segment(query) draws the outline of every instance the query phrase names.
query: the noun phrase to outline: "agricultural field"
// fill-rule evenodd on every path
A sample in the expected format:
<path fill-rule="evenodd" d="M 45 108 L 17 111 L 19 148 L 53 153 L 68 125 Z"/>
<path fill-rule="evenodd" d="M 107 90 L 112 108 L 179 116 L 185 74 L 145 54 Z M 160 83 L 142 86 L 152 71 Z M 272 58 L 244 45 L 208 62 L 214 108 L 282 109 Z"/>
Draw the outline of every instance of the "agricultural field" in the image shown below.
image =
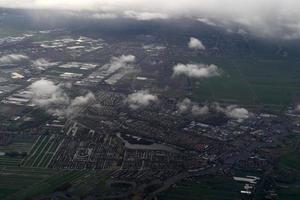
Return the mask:
<path fill-rule="evenodd" d="M 25 189 L 47 178 L 48 178 L 55 173 L 53 170 L 39 170 L 30 168 L 26 168 L 15 166 L 2 166 L 0 172 L 0 199 L 4 199 L 17 192 Z"/>
<path fill-rule="evenodd" d="M 0 37 L 4 37 L 13 36 L 17 35 L 21 33 L 21 31 L 17 31 L 16 29 L 1 27 L 0 30 Z"/>
<path fill-rule="evenodd" d="M 279 197 L 285 200 L 298 200 L 300 195 L 300 190 L 299 185 L 294 185 L 296 186 L 290 186 L 287 188 L 280 188 L 278 192 L 279 192 Z"/>
<path fill-rule="evenodd" d="M 56 150 L 61 142 L 59 136 L 51 135 L 53 136 L 39 136 L 35 142 L 27 157 L 23 160 L 22 165 L 29 167 L 47 167 L 55 153 Z"/>
<path fill-rule="evenodd" d="M 290 182 L 285 183 L 277 182 L 276 185 L 276 190 L 280 199 L 289 200 L 297 200 L 299 199 L 300 191 L 300 171 L 298 170 L 296 171 L 292 171 L 293 174 L 292 179 L 294 179 Z M 280 168 L 283 170 L 288 171 L 291 169 L 289 168 Z M 294 161 L 299 162 L 299 158 L 296 160 Z M 288 163 L 285 164 L 289 164 L 289 161 Z M 283 162 L 285 162 L 284 160 Z"/>
<path fill-rule="evenodd" d="M 188 196 L 190 200 L 197 200 L 201 199 L 210 200 L 239 200 L 240 198 L 239 192 L 238 187 L 239 189 L 239 184 L 235 182 L 231 177 L 214 177 L 213 179 L 209 177 L 200 178 L 196 181 L 188 181 L 177 185 L 168 191 L 165 195 L 163 199 L 168 200 L 186 200 Z"/>
<path fill-rule="evenodd" d="M 80 196 L 88 194 L 90 191 L 96 188 L 99 191 L 103 192 L 107 190 L 106 181 L 112 176 L 110 176 L 112 171 L 108 170 L 99 172 L 95 171 L 89 171 L 89 173 L 83 176 L 72 183 L 72 187 L 70 191 L 75 194 L 79 195 Z"/>
<path fill-rule="evenodd" d="M 4 146 L 0 146 L 0 152 L 5 155 L 0 156 L 0 167 L 12 166 L 16 166 L 14 167 L 21 165 L 21 163 L 23 159 L 23 155 L 24 155 L 28 154 L 30 150 L 35 139 L 35 137 L 18 136 L 13 139 L 13 142 L 8 145 Z"/>
<path fill-rule="evenodd" d="M 72 184 L 72 182 L 78 179 L 88 172 L 86 171 L 60 171 L 48 169 L 41 170 L 43 169 L 21 168 L 19 169 L 6 169 L 5 171 L 7 175 L 1 177 L 0 185 L 3 185 L 0 191 L 3 190 L 2 198 L 9 200 L 9 199 L 14 200 L 20 200 L 24 199 L 41 194 L 47 194 L 53 192 L 57 188 L 62 185 L 68 183 Z M 12 184 L 4 184 L 8 181 L 8 182 Z"/>
<path fill-rule="evenodd" d="M 66 184 L 71 184 L 73 193 L 83 194 L 87 193 L 91 188 L 98 187 L 101 189 L 105 188 L 105 182 L 109 177 L 110 171 L 104 172 L 96 172 L 85 170 L 57 170 L 38 168 L 16 167 L 2 167 L 0 174 L 0 199 L 7 200 L 21 200 L 26 199 L 30 197 L 37 196 L 43 194 L 49 194 L 55 191 L 60 187 Z"/>
<path fill-rule="evenodd" d="M 8 145 L 2 146 L 0 146 L 0 152 L 4 152 L 5 153 L 10 152 L 29 153 L 30 149 L 31 149 L 32 145 L 36 138 L 35 136 L 30 136 L 22 135 L 24 136 L 19 136 L 14 138 L 12 143 Z"/>
<path fill-rule="evenodd" d="M 21 143 L 13 143 L 8 146 L 1 147 L 1 151 L 8 152 L 11 150 L 23 152 L 27 152 L 28 154 L 25 158 L 19 157 L 0 156 L 0 200 L 23 200 L 34 196 L 38 196 L 42 194 L 49 194 L 55 191 L 60 187 L 66 184 L 72 185 L 72 191 L 76 194 L 87 194 L 91 189 L 96 187 L 102 190 L 105 190 L 105 182 L 110 176 L 111 171 L 109 170 L 101 172 L 82 170 L 60 170 L 47 168 L 48 165 L 61 142 L 60 137 L 56 136 L 41 135 L 35 138 L 37 139 Z"/>
<path fill-rule="evenodd" d="M 299 147 L 300 141 L 300 137 L 299 133 L 296 133 L 296 135 L 291 136 L 288 141 L 289 142 L 287 146 L 285 147 L 286 149 L 286 153 L 285 153 L 280 157 L 278 165 L 278 170 L 289 173 L 290 174 L 294 174 L 287 179 L 290 181 L 284 182 L 276 182 L 278 195 L 280 199 L 289 200 L 294 200 L 299 199 L 300 191 L 300 151 Z M 276 175 L 276 170 L 275 173 Z"/>
<path fill-rule="evenodd" d="M 287 60 L 272 60 L 268 61 L 258 60 L 257 61 L 241 60 L 235 59 L 234 61 L 222 58 L 220 61 L 216 58 L 212 59 L 208 58 L 198 59 L 197 60 L 210 64 L 217 64 L 222 70 L 222 75 L 219 77 L 214 77 L 209 79 L 197 80 L 192 80 L 192 98 L 197 101 L 212 101 L 228 103 L 242 104 L 248 106 L 261 107 L 261 106 L 273 108 L 279 110 L 285 107 L 294 101 L 292 100 L 299 95 L 300 87 L 300 83 L 298 79 L 300 75 L 300 71 L 295 62 L 291 62 Z"/>
<path fill-rule="evenodd" d="M 294 152 L 291 152 L 281 158 L 280 163 L 284 165 L 286 167 L 296 170 L 300 172 L 300 153 L 298 150 Z"/>

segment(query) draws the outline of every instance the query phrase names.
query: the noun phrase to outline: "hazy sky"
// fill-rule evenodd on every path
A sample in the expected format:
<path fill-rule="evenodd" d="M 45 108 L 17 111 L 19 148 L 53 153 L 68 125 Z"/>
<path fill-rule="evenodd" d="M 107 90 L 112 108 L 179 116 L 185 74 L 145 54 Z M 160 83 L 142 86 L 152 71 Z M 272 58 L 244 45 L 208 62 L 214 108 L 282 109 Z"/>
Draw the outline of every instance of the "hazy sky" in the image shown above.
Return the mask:
<path fill-rule="evenodd" d="M 0 6 L 5 7 L 37 8 L 62 9 L 66 9 L 78 11 L 83 10 L 89 10 L 101 13 L 100 18 L 109 17 L 122 16 L 134 18 L 141 20 L 164 19 L 184 16 L 195 18 L 204 17 L 213 18 L 217 24 L 225 24 L 233 21 L 241 24 L 245 26 L 252 32 L 264 36 L 279 36 L 287 39 L 294 38 L 300 38 L 300 0 L 13 0 L 0 0 Z M 104 11 L 106 14 L 102 15 Z"/>

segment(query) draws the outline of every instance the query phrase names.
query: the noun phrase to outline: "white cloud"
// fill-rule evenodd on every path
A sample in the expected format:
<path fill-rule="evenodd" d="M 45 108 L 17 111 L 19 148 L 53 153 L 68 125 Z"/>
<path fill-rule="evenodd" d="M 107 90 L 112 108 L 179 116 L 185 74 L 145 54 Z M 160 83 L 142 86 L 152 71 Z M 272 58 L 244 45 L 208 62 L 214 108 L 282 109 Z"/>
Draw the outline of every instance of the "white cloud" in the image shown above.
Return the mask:
<path fill-rule="evenodd" d="M 97 19 L 113 19 L 118 18 L 118 15 L 117 15 L 113 13 L 96 13 L 92 15 L 92 18 Z"/>
<path fill-rule="evenodd" d="M 9 55 L 5 55 L 1 57 L 0 58 L 0 64 L 11 64 L 18 63 L 25 60 L 28 60 L 29 58 L 28 56 L 21 54 L 7 54 Z"/>
<path fill-rule="evenodd" d="M 180 113 L 184 113 L 189 111 L 192 105 L 192 103 L 190 99 L 189 98 L 185 98 L 185 99 L 177 104 L 178 110 Z"/>
<path fill-rule="evenodd" d="M 72 100 L 71 100 L 70 104 L 65 110 L 65 115 L 70 116 L 73 114 L 75 114 L 80 111 L 81 107 L 87 105 L 92 102 L 94 102 L 96 98 L 95 97 L 93 93 L 90 92 L 83 96 L 79 96 Z"/>
<path fill-rule="evenodd" d="M 213 106 L 216 111 L 224 113 L 227 117 L 241 121 L 246 119 L 250 117 L 251 114 L 247 109 L 238 107 L 237 105 L 232 105 L 225 107 L 227 108 L 223 108 L 217 103 L 216 102 Z"/>
<path fill-rule="evenodd" d="M 264 37 L 279 37 L 287 39 L 300 38 L 300 11 L 300 0 L 221 0 L 162 0 L 87 0 L 13 0 L 0 0 L 0 6 L 5 7 L 12 7 L 53 9 L 60 10 L 64 9 L 76 11 L 88 10 L 101 13 L 111 13 L 114 15 L 121 15 L 125 11 L 133 12 L 134 18 L 143 20 L 171 17 L 180 17 L 185 16 L 197 19 L 208 19 L 213 18 L 215 24 L 226 24 L 234 22 L 247 27 L 251 32 Z"/>
<path fill-rule="evenodd" d="M 158 51 L 166 49 L 166 46 L 161 45 L 149 44 L 148 45 L 144 45 L 141 47 L 147 51 Z"/>
<path fill-rule="evenodd" d="M 201 22 L 210 26 L 217 26 L 217 24 L 211 20 L 207 18 L 198 18 L 197 20 Z"/>
<path fill-rule="evenodd" d="M 160 13 L 144 12 L 127 11 L 125 11 L 124 16 L 128 18 L 137 19 L 135 20 L 145 21 L 161 19 L 167 19 L 169 18 L 167 14 Z"/>
<path fill-rule="evenodd" d="M 74 107 L 84 105 L 90 102 L 92 101 L 90 100 L 95 100 L 95 97 L 93 93 L 90 92 L 88 93 L 84 96 L 82 96 L 76 97 L 73 101 L 72 99 L 71 106 Z"/>
<path fill-rule="evenodd" d="M 156 102 L 158 101 L 158 97 L 155 95 L 148 93 L 150 92 L 146 90 L 142 90 L 135 93 L 128 95 L 126 102 L 129 104 L 130 108 L 135 109 L 137 109 L 141 107 L 145 107 L 149 105 L 154 102 Z"/>
<path fill-rule="evenodd" d="M 189 77 L 196 78 L 207 78 L 216 76 L 220 76 L 221 73 L 219 69 L 216 65 L 210 64 L 212 65 L 200 64 L 177 64 L 177 65 L 173 67 L 173 75 L 176 76 L 181 75 L 185 75 Z"/>
<path fill-rule="evenodd" d="M 49 67 L 54 66 L 60 64 L 57 62 L 50 62 L 47 60 L 43 58 L 38 59 L 33 61 L 32 62 L 31 66 L 39 69 L 44 70 Z"/>
<path fill-rule="evenodd" d="M 250 115 L 249 111 L 244 108 L 240 108 L 236 106 L 229 106 L 227 107 L 226 108 L 226 115 L 231 118 L 235 119 L 242 120 L 249 118 L 249 113 Z"/>
<path fill-rule="evenodd" d="M 209 114 L 209 107 L 206 105 L 202 107 L 201 107 L 198 105 L 193 105 L 192 110 L 191 110 L 193 115 L 197 115 L 196 116 L 200 115 L 204 115 Z"/>
<path fill-rule="evenodd" d="M 191 49 L 201 50 L 205 50 L 206 48 L 200 40 L 196 38 L 192 37 L 191 36 L 189 43 L 188 42 L 188 47 Z"/>
<path fill-rule="evenodd" d="M 47 107 L 53 105 L 67 105 L 69 102 L 69 98 L 60 86 L 61 85 L 55 85 L 55 83 L 51 81 L 43 79 L 38 81 L 37 81 L 30 85 L 29 87 L 32 94 L 32 102 L 38 106 L 43 107 Z"/>
<path fill-rule="evenodd" d="M 123 67 L 126 67 L 132 65 L 136 60 L 135 56 L 131 55 L 123 55 L 119 57 L 112 57 L 112 58 L 109 64 L 106 64 L 106 68 L 107 67 L 109 72 L 114 72 Z"/>
<path fill-rule="evenodd" d="M 191 113 L 196 116 L 203 115 L 205 115 L 209 113 L 209 107 L 207 105 L 203 106 L 199 106 L 197 103 L 193 102 L 188 98 L 186 98 L 177 104 L 178 110 L 181 113 Z"/>
<path fill-rule="evenodd" d="M 247 31 L 243 30 L 245 29 L 239 28 L 241 29 L 238 29 L 237 33 L 241 35 L 247 35 Z"/>
<path fill-rule="evenodd" d="M 251 114 L 247 109 L 239 107 L 235 105 L 231 105 L 226 107 L 222 107 L 219 103 L 213 103 L 209 105 L 200 106 L 200 105 L 196 103 L 191 101 L 189 98 L 184 98 L 181 102 L 177 103 L 178 112 L 183 113 L 191 113 L 195 116 L 206 115 L 210 113 L 211 112 L 219 112 L 224 114 L 229 118 L 234 119 L 240 121 L 242 121 L 250 117 Z"/>
<path fill-rule="evenodd" d="M 32 101 L 35 105 L 45 109 L 48 113 L 53 114 L 60 116 L 64 116 L 68 117 L 73 115 L 80 111 L 81 107 L 95 100 L 95 96 L 90 92 L 83 96 L 79 96 L 73 99 L 70 98 L 64 90 L 64 88 L 68 88 L 71 86 L 67 84 L 55 84 L 54 82 L 47 80 L 43 79 L 37 81 L 33 83 L 29 86 L 29 90 L 32 95 Z"/>
<path fill-rule="evenodd" d="M 297 112 L 300 112 L 300 104 L 299 104 L 297 105 L 296 106 L 294 110 Z"/>

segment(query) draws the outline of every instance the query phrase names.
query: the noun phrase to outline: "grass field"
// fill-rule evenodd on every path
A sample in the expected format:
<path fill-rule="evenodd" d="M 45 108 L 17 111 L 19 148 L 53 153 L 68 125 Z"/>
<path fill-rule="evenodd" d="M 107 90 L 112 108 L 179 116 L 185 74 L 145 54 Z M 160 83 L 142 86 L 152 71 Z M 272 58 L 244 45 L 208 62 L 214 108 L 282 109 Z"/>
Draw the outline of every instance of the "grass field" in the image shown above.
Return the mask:
<path fill-rule="evenodd" d="M 13 143 L 10 144 L 6 146 L 0 146 L 0 152 L 9 153 L 14 152 L 25 153 L 29 153 L 30 150 L 34 141 L 34 138 L 36 137 L 28 137 L 26 138 L 15 138 Z M 4 167 L 9 166 L 16 167 L 20 165 L 22 161 L 22 157 L 14 157 L 4 156 L 0 156 L 0 167 Z"/>
<path fill-rule="evenodd" d="M 1 158 L 0 163 L 0 200 L 22 200 L 26 199 L 30 197 L 37 196 L 41 194 L 48 194 L 52 192 L 57 188 L 65 183 L 69 183 L 77 187 L 81 191 L 85 191 L 86 181 L 92 176 L 96 177 L 97 183 L 101 182 L 101 176 L 104 180 L 108 177 L 101 174 L 103 173 L 96 174 L 92 171 L 90 172 L 86 170 L 62 170 L 42 168 L 38 168 L 18 166 L 19 160 L 8 158 Z"/>
<path fill-rule="evenodd" d="M 298 132 L 297 135 L 294 135 L 289 138 L 290 141 L 286 147 L 287 151 L 287 153 L 282 156 L 279 161 L 279 165 L 280 169 L 285 171 L 289 171 L 293 174 L 294 180 L 295 181 L 288 184 L 279 184 L 277 188 L 278 194 L 280 199 L 289 200 L 298 200 L 300 195 L 300 151 L 299 147 L 300 141 L 300 136 Z"/>
<path fill-rule="evenodd" d="M 0 146 L 0 152 L 29 152 L 36 137 L 34 136 L 27 136 L 29 137 L 24 137 L 14 138 L 13 144 L 12 142 L 11 144 L 4 146 Z"/>
<path fill-rule="evenodd" d="M 14 158 L 3 156 L 1 156 L 0 159 L 0 166 L 18 166 L 21 162 L 22 159 L 20 158 Z"/>
<path fill-rule="evenodd" d="M 38 195 L 51 193 L 61 186 L 67 183 L 72 185 L 73 191 L 74 193 L 79 195 L 86 194 L 92 188 L 98 187 L 99 189 L 104 190 L 106 181 L 110 176 L 111 170 L 100 172 L 85 170 L 63 170 L 46 168 L 59 145 L 62 141 L 59 136 L 48 136 L 42 135 L 33 140 L 23 141 L 21 140 L 17 142 L 22 142 L 22 146 L 18 143 L 14 143 L 8 147 L 1 147 L 5 152 L 9 152 L 11 150 L 15 150 L 20 151 L 20 149 L 27 150 L 24 152 L 28 152 L 28 156 L 23 159 L 21 158 L 16 158 L 5 156 L 0 156 L 0 200 L 24 200 Z"/>
<path fill-rule="evenodd" d="M 1 27 L 0 30 L 0 37 L 16 36 L 17 35 L 21 33 L 22 32 L 15 30 L 17 29 L 13 29 L 8 27 Z"/>
<path fill-rule="evenodd" d="M 65 185 L 63 184 L 68 183 L 75 187 L 73 190 L 76 194 L 84 194 L 88 192 L 92 188 L 96 186 L 102 189 L 105 187 L 105 182 L 110 176 L 110 171 L 100 172 L 91 171 L 85 170 L 62 170 L 42 168 L 30 167 L 19 166 L 20 159 L 15 159 L 2 157 L 0 160 L 0 200 L 23 200 L 35 196 L 42 194 L 48 194 L 56 190 L 60 186 Z"/>
<path fill-rule="evenodd" d="M 222 69 L 222 76 L 199 80 L 195 78 L 192 82 L 192 98 L 196 101 L 213 101 L 242 104 L 250 106 L 266 106 L 280 110 L 292 102 L 293 98 L 299 94 L 300 88 L 300 83 L 298 78 L 300 75 L 300 71 L 296 62 L 292 62 L 288 60 L 256 60 L 258 61 L 249 60 L 222 58 L 200 58 L 194 59 L 209 64 L 215 64 Z"/>
<path fill-rule="evenodd" d="M 87 174 L 79 179 L 77 181 L 73 182 L 72 192 L 80 196 L 87 194 L 88 194 L 88 192 L 96 187 L 99 191 L 104 191 L 108 188 L 106 186 L 106 182 L 110 177 L 110 175 L 111 171 L 107 170 L 109 171 L 100 171 L 102 172 L 91 171 Z"/>
<path fill-rule="evenodd" d="M 300 152 L 298 151 L 294 151 L 296 152 L 291 152 L 281 158 L 280 163 L 289 168 L 295 169 L 296 170 L 300 172 Z"/>
<path fill-rule="evenodd" d="M 291 186 L 288 188 L 280 188 L 278 192 L 279 192 L 279 196 L 281 199 L 288 200 L 299 200 L 300 192 L 300 186 L 298 185 L 294 185 L 296 186 Z"/>
<path fill-rule="evenodd" d="M 27 190 L 31 186 L 40 182 L 48 179 L 55 175 L 57 171 L 50 169 L 40 168 L 20 167 L 23 159 L 20 157 L 16 157 L 0 156 L 0 200 L 8 198 L 11 199 L 25 199 L 26 198 L 20 198 L 14 194 Z M 5 152 L 26 152 L 30 154 L 36 150 L 41 151 L 38 153 L 44 153 L 43 149 L 49 143 L 50 137 L 48 136 L 39 136 L 34 142 L 34 138 L 16 139 L 11 145 L 5 146 L 0 147 L 0 151 Z M 33 161 L 43 159 L 38 159 L 42 155 L 38 154 L 34 157 Z M 24 193 L 27 195 L 27 192 Z M 13 197 L 11 198 L 10 197 L 13 195 Z M 44 141 L 44 143 L 41 142 Z"/>
<path fill-rule="evenodd" d="M 15 166 L 9 165 L 6 166 L 1 166 L 0 169 L 0 199 L 4 199 L 17 192 L 23 190 L 32 185 L 39 182 L 44 179 L 48 178 L 56 172 L 52 170 L 38 170 L 30 168 L 23 168 Z"/>
<path fill-rule="evenodd" d="M 76 180 L 81 178 L 85 174 L 89 172 L 83 171 L 56 171 L 53 175 L 49 177 L 36 182 L 23 189 L 22 189 L 4 199 L 7 200 L 22 200 L 30 197 L 37 196 L 41 194 L 48 194 L 52 192 L 57 188 L 62 185 L 66 183 L 71 183 Z"/>
<path fill-rule="evenodd" d="M 36 169 L 24 167 L 20 167 L 22 162 L 22 157 L 15 157 L 1 156 L 0 159 L 0 198 L 1 200 L 6 198 L 17 192 L 22 190 L 32 185 L 50 177 L 56 172 L 48 169 Z M 0 147 L 0 151 L 5 152 L 29 152 L 34 142 L 34 138 L 26 138 L 24 139 L 18 139 L 10 145 Z"/>
<path fill-rule="evenodd" d="M 200 199 L 207 200 L 240 200 L 239 189 L 240 187 L 238 183 L 234 182 L 232 178 L 226 177 L 216 177 L 212 178 L 206 177 L 198 180 L 198 182 L 187 182 L 179 184 L 174 188 L 170 189 L 162 199 L 167 200 L 202 200 Z"/>
<path fill-rule="evenodd" d="M 34 143 L 28 155 L 24 160 L 22 164 L 25 166 L 30 167 L 47 167 L 49 164 L 53 156 L 61 141 L 60 141 L 58 136 L 42 136 L 38 137 L 36 141 Z"/>

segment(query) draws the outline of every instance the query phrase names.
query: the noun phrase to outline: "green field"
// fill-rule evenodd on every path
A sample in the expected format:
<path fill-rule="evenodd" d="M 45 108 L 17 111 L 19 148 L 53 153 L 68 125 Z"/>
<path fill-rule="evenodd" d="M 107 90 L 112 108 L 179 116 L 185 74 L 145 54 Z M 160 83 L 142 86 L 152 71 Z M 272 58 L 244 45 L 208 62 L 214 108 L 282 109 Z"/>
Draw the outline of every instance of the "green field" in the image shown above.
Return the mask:
<path fill-rule="evenodd" d="M 10 144 L 6 146 L 0 146 L 0 152 L 7 153 L 17 152 L 18 153 L 29 153 L 30 150 L 34 141 L 34 138 L 36 137 L 28 137 L 26 138 L 15 138 L 13 142 Z M 4 156 L 0 156 L 0 167 L 4 167 L 9 166 L 15 167 L 19 166 L 22 162 L 23 158 L 19 156 L 11 157 L 10 157 L 6 155 Z"/>
<path fill-rule="evenodd" d="M 299 133 L 296 133 L 296 135 L 292 135 L 289 139 L 286 147 L 287 151 L 288 152 L 280 157 L 279 162 L 279 169 L 285 171 L 292 173 L 294 175 L 292 175 L 294 179 L 292 182 L 288 183 L 278 183 L 277 187 L 277 191 L 280 199 L 289 200 L 298 200 L 300 195 L 300 151 L 299 147 L 300 141 L 300 137 Z M 276 176 L 276 171 L 275 174 Z"/>
<path fill-rule="evenodd" d="M 281 188 L 278 190 L 279 196 L 281 199 L 288 200 L 299 200 L 300 192 L 300 187 L 299 185 L 297 186 L 291 186 L 288 188 Z"/>
<path fill-rule="evenodd" d="M 49 164 L 53 156 L 55 151 L 59 145 L 61 141 L 60 141 L 58 136 L 42 136 L 38 137 L 36 141 L 34 143 L 28 155 L 24 160 L 22 163 L 24 166 L 31 167 L 47 167 Z"/>
<path fill-rule="evenodd" d="M 43 194 L 43 195 L 48 194 L 55 191 L 59 187 L 67 183 L 72 184 L 72 191 L 77 194 L 81 195 L 87 193 L 91 188 L 98 187 L 103 190 L 105 186 L 105 182 L 109 177 L 110 171 L 100 172 L 91 171 L 85 170 L 65 170 L 49 169 L 39 168 L 17 167 L 8 166 L 0 168 L 0 200 L 22 200 Z"/>
<path fill-rule="evenodd" d="M 93 171 L 89 171 L 89 173 L 79 179 L 72 184 L 73 186 L 71 190 L 71 192 L 80 196 L 87 194 L 93 189 L 96 187 L 99 191 L 104 191 L 108 188 L 106 186 L 106 182 L 109 178 L 110 180 L 110 175 L 111 171 L 107 170 L 109 171 L 103 171 L 99 172 Z"/>
<path fill-rule="evenodd" d="M 294 170 L 300 171 L 300 152 L 298 151 L 294 151 L 296 152 L 291 152 L 286 155 L 285 155 L 281 158 L 280 163 L 289 168 L 296 169 Z"/>
<path fill-rule="evenodd" d="M 105 172 L 97 173 L 93 171 L 81 170 L 62 170 L 42 168 L 24 167 L 17 165 L 20 163 L 20 159 L 16 159 L 5 157 L 0 158 L 0 199 L 7 200 L 22 200 L 26 199 L 30 197 L 37 196 L 41 194 L 48 194 L 54 191 L 55 189 L 64 184 L 67 183 L 74 185 L 75 191 L 79 191 L 83 194 L 91 185 L 93 186 L 97 184 L 104 185 L 105 181 L 109 176 L 109 171 Z M 88 183 L 92 180 L 95 182 Z M 94 179 L 91 179 L 92 176 Z"/>
<path fill-rule="evenodd" d="M 286 141 L 285 150 L 286 153 L 281 156 L 279 160 L 279 165 L 283 168 L 289 168 L 296 171 L 300 172 L 300 134 L 299 132 L 295 132 L 295 133 L 289 136 Z"/>
<path fill-rule="evenodd" d="M 180 183 L 175 187 L 169 190 L 162 199 L 167 200 L 224 200 L 240 200 L 239 188 L 242 187 L 231 178 L 229 177 L 215 177 L 211 178 L 209 177 L 199 178 L 198 181 Z"/>
<path fill-rule="evenodd" d="M 281 185 L 283 184 L 278 185 L 278 193 L 280 198 L 286 200 L 298 200 L 300 195 L 300 152 L 298 151 L 293 151 L 295 152 L 291 152 L 283 156 L 280 160 L 280 164 L 282 165 L 283 169 L 289 170 L 293 170 L 293 174 L 295 179 L 295 182 L 288 184 Z"/>
<path fill-rule="evenodd" d="M 91 188 L 98 187 L 104 190 L 106 181 L 110 176 L 110 171 L 99 172 L 86 170 L 63 170 L 46 168 L 59 145 L 62 141 L 60 137 L 56 136 L 48 136 L 42 135 L 33 140 L 23 141 L 21 140 L 8 146 L 1 147 L 1 150 L 5 152 L 10 152 L 11 150 L 23 152 L 22 150 L 29 153 L 26 158 L 16 157 L 0 156 L 0 200 L 23 200 L 43 194 L 48 194 L 54 192 L 59 187 L 67 183 L 72 185 L 73 193 L 80 195 L 88 193 Z M 22 141 L 22 145 L 18 144 Z"/>
<path fill-rule="evenodd" d="M 0 37 L 6 37 L 10 36 L 8 37 L 19 35 L 21 32 L 22 34 L 22 32 L 12 28 L 6 27 L 1 27 L 0 30 Z"/>
<path fill-rule="evenodd" d="M 85 171 L 58 171 L 56 170 L 55 174 L 44 179 L 40 179 L 39 181 L 34 182 L 27 187 L 18 191 L 4 199 L 7 200 L 22 200 L 30 197 L 37 196 L 41 194 L 48 194 L 52 192 L 57 188 L 62 185 L 66 183 L 71 183 L 76 180 L 82 178 L 80 177 L 89 172 Z"/>
<path fill-rule="evenodd" d="M 10 165 L 6 165 L 8 166 L 1 166 L 0 171 L 0 199 L 5 199 L 5 197 L 8 197 L 19 191 L 21 191 L 27 188 L 32 185 L 50 177 L 51 175 L 55 173 L 55 171 L 51 170 L 38 170 L 30 168 L 23 168 Z"/>
<path fill-rule="evenodd" d="M 36 137 L 28 136 L 29 137 L 25 136 L 27 137 L 14 138 L 13 144 L 12 142 L 11 144 L 4 146 L 0 146 L 0 152 L 29 152 Z"/>
<path fill-rule="evenodd" d="M 3 166 L 18 166 L 21 162 L 21 158 L 10 158 L 12 157 L 1 156 L 0 159 L 0 167 Z"/>
<path fill-rule="evenodd" d="M 291 103 L 293 99 L 300 92 L 300 82 L 299 84 L 300 71 L 296 62 L 292 62 L 288 60 L 259 60 L 255 61 L 251 60 L 234 58 L 235 59 L 208 57 L 201 57 L 199 58 L 194 58 L 195 62 L 199 62 L 211 64 L 216 64 L 223 71 L 221 76 L 202 80 L 196 79 L 192 79 L 192 98 L 196 101 L 213 101 L 229 103 L 243 104 L 247 106 L 263 106 L 272 108 L 279 110 Z"/>
<path fill-rule="evenodd" d="M 5 199 L 9 197 L 17 192 L 24 190 L 29 187 L 37 183 L 50 177 L 56 173 L 56 171 L 49 169 L 36 168 L 20 167 L 22 162 L 23 158 L 19 157 L 15 157 L 1 156 L 0 159 L 0 200 Z M 23 139 L 18 139 L 10 145 L 6 146 L 2 146 L 0 151 L 5 152 L 29 152 L 34 142 L 34 138 L 27 138 Z"/>

